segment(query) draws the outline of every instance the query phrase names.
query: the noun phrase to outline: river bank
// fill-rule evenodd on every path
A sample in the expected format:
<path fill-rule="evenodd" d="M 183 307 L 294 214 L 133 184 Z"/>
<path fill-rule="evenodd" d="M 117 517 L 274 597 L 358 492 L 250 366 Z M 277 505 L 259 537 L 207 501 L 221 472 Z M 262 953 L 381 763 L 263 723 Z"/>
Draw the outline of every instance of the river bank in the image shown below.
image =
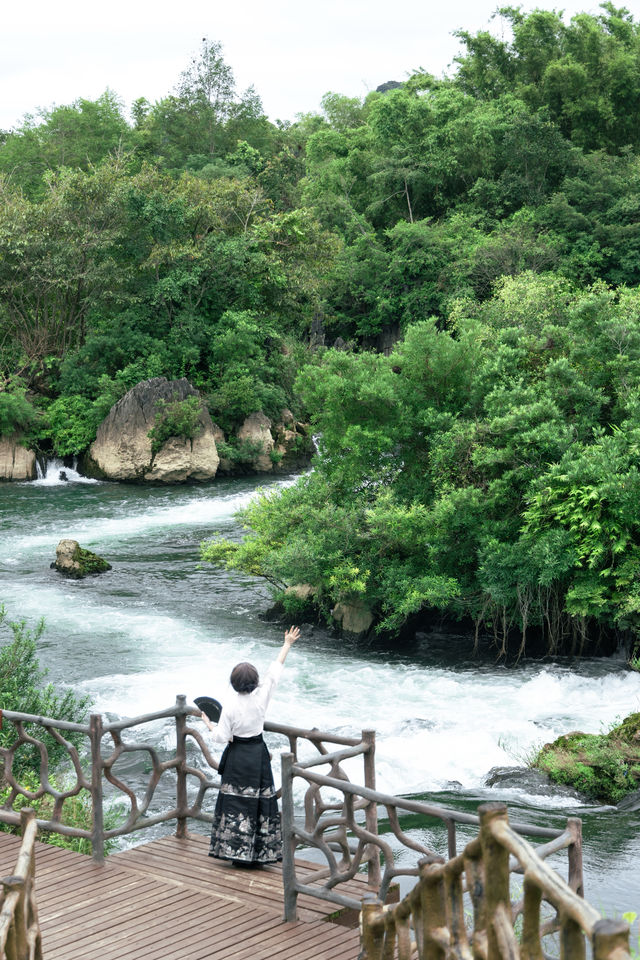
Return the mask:
<path fill-rule="evenodd" d="M 233 663 L 248 658 L 264 669 L 281 643 L 281 627 L 260 620 L 271 599 L 264 584 L 246 576 L 228 574 L 199 564 L 199 543 L 215 532 L 240 537 L 234 514 L 258 486 L 256 479 L 224 480 L 207 487 L 146 488 L 54 478 L 0 488 L 0 597 L 11 617 L 48 620 L 39 655 L 55 683 L 65 683 L 94 697 L 95 709 L 110 716 L 129 716 L 156 710 L 173 703 L 177 693 L 216 695 L 224 686 Z M 352 734 L 369 725 L 377 730 L 377 786 L 386 792 L 422 795 L 468 810 L 486 799 L 505 799 L 523 819 L 555 825 L 574 812 L 585 819 L 587 894 L 607 911 L 633 909 L 640 900 L 638 815 L 593 810 L 559 790 L 536 794 L 523 778 L 512 786 L 487 787 L 487 776 L 492 767 L 518 767 L 535 748 L 575 729 L 596 733 L 639 707 L 640 675 L 627 671 L 623 661 L 604 660 L 529 662 L 508 668 L 489 658 L 469 660 L 467 638 L 431 633 L 410 648 L 355 647 L 318 626 L 309 629 L 289 663 L 271 710 L 273 720 Z M 66 581 L 49 567 L 57 541 L 69 535 L 112 562 L 112 572 L 82 581 Z M 428 832 L 432 828 L 411 823 L 411 829 Z M 168 734 L 158 729 L 159 742 Z"/>

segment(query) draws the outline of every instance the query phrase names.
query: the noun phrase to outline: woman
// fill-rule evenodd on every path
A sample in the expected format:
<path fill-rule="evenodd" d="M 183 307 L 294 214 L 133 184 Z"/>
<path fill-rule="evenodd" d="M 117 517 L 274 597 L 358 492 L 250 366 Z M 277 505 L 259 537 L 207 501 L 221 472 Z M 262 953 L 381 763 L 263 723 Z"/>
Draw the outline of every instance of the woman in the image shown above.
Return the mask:
<path fill-rule="evenodd" d="M 200 715 L 216 741 L 228 744 L 222 755 L 219 766 L 221 785 L 215 808 L 209 856 L 230 860 L 236 865 L 258 865 L 282 860 L 282 846 L 280 820 L 269 754 L 262 736 L 265 714 L 290 649 L 300 636 L 299 628 L 293 627 L 286 632 L 283 645 L 275 662 L 271 664 L 263 680 L 259 681 L 258 670 L 250 663 L 239 663 L 234 667 L 230 679 L 233 692 L 226 700 L 216 729 L 205 715 Z"/>

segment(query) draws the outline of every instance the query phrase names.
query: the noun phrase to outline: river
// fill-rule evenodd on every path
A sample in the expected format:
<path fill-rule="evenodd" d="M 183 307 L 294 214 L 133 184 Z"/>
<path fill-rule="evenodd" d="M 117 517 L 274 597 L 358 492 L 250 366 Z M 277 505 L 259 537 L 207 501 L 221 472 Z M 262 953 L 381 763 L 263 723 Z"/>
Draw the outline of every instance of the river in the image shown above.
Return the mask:
<path fill-rule="evenodd" d="M 282 628 L 259 620 L 270 598 L 262 582 L 199 565 L 199 543 L 215 532 L 240 536 L 235 514 L 259 484 L 255 479 L 223 480 L 207 486 L 148 487 L 86 481 L 67 469 L 68 482 L 62 482 L 54 465 L 45 478 L 29 483 L 0 485 L 0 599 L 12 619 L 46 619 L 46 631 L 40 645 L 40 659 L 53 682 L 93 696 L 96 710 L 112 716 L 133 716 L 171 706 L 176 695 L 223 694 L 232 665 L 242 658 L 265 668 L 281 644 Z M 615 660 L 524 662 L 510 668 L 490 660 L 472 661 L 470 638 L 432 635 L 413 649 L 357 648 L 316 626 L 294 647 L 270 710 L 271 720 L 350 734 L 372 726 L 377 732 L 377 785 L 386 792 L 419 795 L 469 811 L 486 799 L 504 799 L 519 820 L 561 826 L 567 814 L 584 818 L 586 896 L 609 916 L 640 908 L 640 813 L 623 814 L 610 809 L 593 809 L 554 789 L 539 792 L 525 781 L 509 789 L 485 787 L 486 774 L 494 766 L 520 766 L 539 745 L 573 729 L 599 733 L 629 713 L 640 710 L 640 677 Z M 112 572 L 80 581 L 68 581 L 50 568 L 57 542 L 69 536 L 113 563 Z M 429 834 L 419 823 L 412 823 L 417 834 Z"/>

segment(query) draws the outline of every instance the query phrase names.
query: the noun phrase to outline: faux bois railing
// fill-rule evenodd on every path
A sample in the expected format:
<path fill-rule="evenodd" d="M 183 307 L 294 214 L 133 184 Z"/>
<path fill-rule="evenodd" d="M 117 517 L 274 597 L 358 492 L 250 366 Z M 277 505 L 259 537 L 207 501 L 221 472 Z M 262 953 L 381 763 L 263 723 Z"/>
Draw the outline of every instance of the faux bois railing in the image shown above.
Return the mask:
<path fill-rule="evenodd" d="M 190 725 L 190 719 L 199 713 L 178 695 L 174 707 L 129 719 L 109 721 L 93 713 L 87 726 L 7 711 L 3 715 L 15 728 L 15 741 L 0 750 L 4 765 L 5 801 L 0 810 L 0 821 L 17 825 L 21 819 L 14 806 L 45 800 L 48 815 L 37 820 L 38 828 L 90 841 L 94 861 L 103 862 L 105 842 L 175 819 L 177 836 L 185 836 L 189 819 L 211 822 L 212 816 L 202 809 L 208 791 L 219 788 L 218 763 L 210 751 L 199 724 Z M 370 957 L 393 957 L 388 936 L 390 909 L 383 906 L 395 881 L 403 875 L 420 879 L 414 891 L 422 889 L 425 872 L 441 873 L 445 887 L 456 870 L 472 876 L 470 847 L 458 857 L 456 827 L 460 824 L 481 826 L 478 816 L 379 792 L 375 788 L 375 732 L 364 731 L 359 739 L 266 722 L 265 729 L 272 741 L 277 734 L 288 742 L 288 751 L 282 755 L 282 808 L 285 920 L 295 920 L 297 895 L 301 892 L 359 910 L 361 903 L 339 888 L 363 870 L 384 911 L 385 952 Z M 550 871 L 543 859 L 561 850 L 568 850 L 568 888 L 582 905 L 582 866 L 581 821 L 571 817 L 562 831 L 513 823 L 509 828 L 510 844 L 524 844 L 535 862 Z M 446 826 L 448 864 L 441 852 L 431 849 L 403 831 L 400 818 L 407 813 L 434 819 Z M 176 745 L 164 750 L 140 737 L 135 729 L 173 720 Z M 38 789 L 29 790 L 15 773 L 23 750 L 35 751 L 41 765 Z M 65 804 L 78 795 L 90 798 L 92 828 L 65 823 Z M 401 943 L 407 943 L 405 915 L 414 917 L 414 941 L 419 951 L 424 924 L 403 900 L 396 918 Z M 146 756 L 146 782 L 141 788 L 139 772 L 134 785 L 125 781 L 128 762 L 133 754 Z M 294 851 L 301 846 L 323 860 L 300 880 Z M 51 738 L 67 758 L 65 775 L 50 769 L 46 738 Z M 485 956 L 478 946 L 473 953 L 434 952 L 431 947 L 419 957 Z M 345 771 L 346 763 L 362 762 L 362 785 L 352 782 Z M 164 791 L 164 809 L 158 809 L 158 786 L 165 777 L 176 777 L 170 791 Z M 106 827 L 104 814 L 116 798 L 119 802 L 118 823 Z M 420 857 L 420 866 L 402 863 L 407 848 Z M 521 839 L 523 834 L 546 842 L 534 848 Z M 378 831 L 379 811 L 384 813 L 387 833 Z M 511 869 L 522 872 L 526 866 L 512 858 Z M 301 743 L 312 756 L 299 758 Z M 296 817 L 296 799 L 305 816 Z M 74 746 L 73 739 L 84 741 L 85 749 Z M 542 960 L 542 952 L 522 955 Z M 382 920 L 373 917 L 373 927 L 377 930 Z M 374 913 L 368 904 L 364 916 Z M 167 795 L 175 798 L 166 806 Z"/>
<path fill-rule="evenodd" d="M 13 875 L 0 878 L 0 960 L 42 960 L 42 950 L 34 888 L 35 861 L 34 848 L 37 832 L 34 811 L 23 810 L 21 815 L 22 835 L 22 843 Z"/>

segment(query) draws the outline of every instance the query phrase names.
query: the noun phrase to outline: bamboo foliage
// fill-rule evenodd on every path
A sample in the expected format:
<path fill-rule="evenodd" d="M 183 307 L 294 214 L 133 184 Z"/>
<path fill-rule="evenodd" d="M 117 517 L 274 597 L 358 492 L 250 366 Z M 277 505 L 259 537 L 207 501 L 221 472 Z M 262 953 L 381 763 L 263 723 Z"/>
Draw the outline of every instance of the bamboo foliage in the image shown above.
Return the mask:
<path fill-rule="evenodd" d="M 362 960 L 498 960 L 544 960 L 543 935 L 549 930 L 540 912 L 544 902 L 556 911 L 561 960 L 584 960 L 589 946 L 595 960 L 629 960 L 629 926 L 622 921 L 605 919 L 537 855 L 536 849 L 509 825 L 506 806 L 499 803 L 488 803 L 479 807 L 480 834 L 468 844 L 462 854 L 442 864 L 420 862 L 418 883 L 400 903 L 385 905 L 372 894 L 363 900 L 361 914 Z M 524 895 L 521 903 L 513 905 L 510 890 L 510 873 L 515 870 L 524 874 Z M 466 894 L 471 903 L 473 913 L 466 919 L 462 898 Z M 521 915 L 521 924 L 514 924 L 514 920 Z"/>
<path fill-rule="evenodd" d="M 34 811 L 25 809 L 21 813 L 21 822 L 23 839 L 13 875 L 0 880 L 1 889 L 0 896 L 0 960 L 42 960 L 42 947 L 34 889 L 35 871 L 35 845 L 37 830 Z"/>

